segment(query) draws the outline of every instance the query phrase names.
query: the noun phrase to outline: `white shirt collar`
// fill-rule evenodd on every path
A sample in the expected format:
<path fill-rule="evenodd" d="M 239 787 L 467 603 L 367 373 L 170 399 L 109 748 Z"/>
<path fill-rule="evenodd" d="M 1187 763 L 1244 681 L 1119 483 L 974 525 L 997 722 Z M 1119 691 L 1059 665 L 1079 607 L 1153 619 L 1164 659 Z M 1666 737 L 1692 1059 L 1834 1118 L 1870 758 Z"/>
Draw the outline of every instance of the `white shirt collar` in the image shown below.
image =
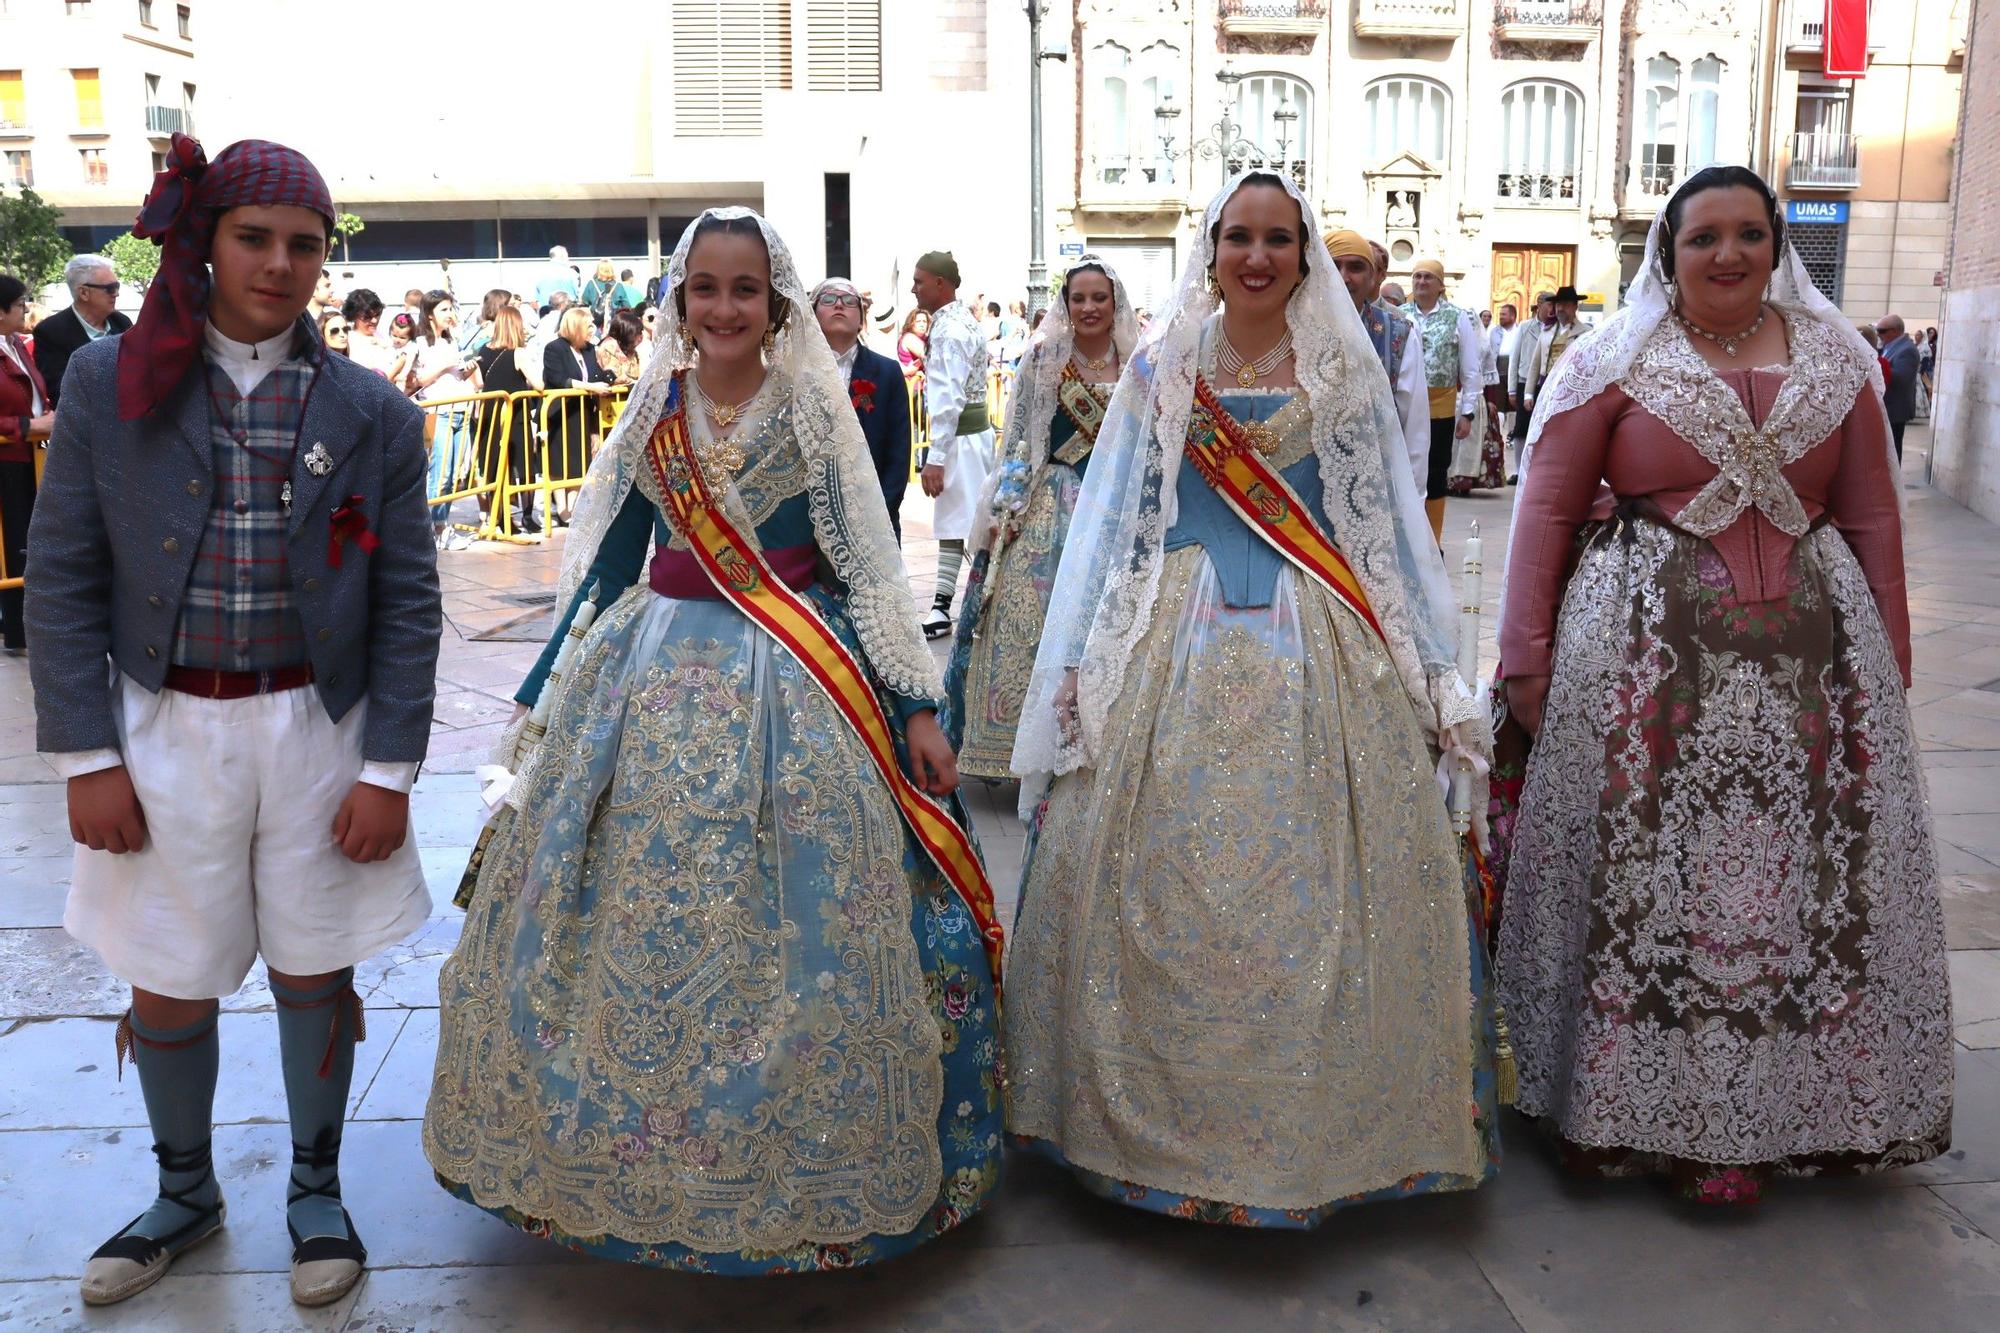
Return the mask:
<path fill-rule="evenodd" d="M 859 339 L 845 351 L 837 355 L 837 362 L 843 377 L 851 380 L 857 362 L 860 345 Z"/>
<path fill-rule="evenodd" d="M 222 334 L 211 320 L 204 327 L 206 351 L 210 360 L 224 370 L 240 395 L 246 397 L 295 350 L 298 331 L 296 324 L 271 338 L 254 343 L 243 343 Z"/>

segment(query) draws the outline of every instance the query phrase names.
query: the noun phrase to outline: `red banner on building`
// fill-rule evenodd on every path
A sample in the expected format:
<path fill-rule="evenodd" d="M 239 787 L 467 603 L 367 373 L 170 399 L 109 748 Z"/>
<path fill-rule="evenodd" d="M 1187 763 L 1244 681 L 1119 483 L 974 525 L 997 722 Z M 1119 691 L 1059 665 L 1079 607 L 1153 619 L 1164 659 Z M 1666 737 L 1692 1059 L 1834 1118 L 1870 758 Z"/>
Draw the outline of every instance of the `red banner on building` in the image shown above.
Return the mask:
<path fill-rule="evenodd" d="M 1827 78 L 1861 78 L 1866 76 L 1868 61 L 1868 38 L 1869 0 L 1826 0 L 1823 33 L 1823 71 Z"/>

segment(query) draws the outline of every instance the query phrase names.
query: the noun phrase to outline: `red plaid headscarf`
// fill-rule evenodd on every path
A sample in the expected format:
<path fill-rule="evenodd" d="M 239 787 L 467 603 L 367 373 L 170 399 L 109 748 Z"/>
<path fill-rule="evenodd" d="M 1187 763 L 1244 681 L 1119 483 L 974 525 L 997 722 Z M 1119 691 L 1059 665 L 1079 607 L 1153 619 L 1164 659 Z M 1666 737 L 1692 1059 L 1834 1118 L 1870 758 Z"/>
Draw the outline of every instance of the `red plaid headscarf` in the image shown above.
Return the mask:
<path fill-rule="evenodd" d="M 210 292 L 209 260 L 217 220 L 229 209 L 252 205 L 292 205 L 310 208 L 325 218 L 330 230 L 336 220 L 330 193 L 319 171 L 298 151 L 264 140 L 243 140 L 226 147 L 211 164 L 197 140 L 175 133 L 164 170 L 158 173 L 132 230 L 135 236 L 156 241 L 163 249 L 160 266 L 135 325 L 123 335 L 118 355 L 117 393 L 119 417 L 129 421 L 150 413 L 171 395 L 200 351 Z"/>

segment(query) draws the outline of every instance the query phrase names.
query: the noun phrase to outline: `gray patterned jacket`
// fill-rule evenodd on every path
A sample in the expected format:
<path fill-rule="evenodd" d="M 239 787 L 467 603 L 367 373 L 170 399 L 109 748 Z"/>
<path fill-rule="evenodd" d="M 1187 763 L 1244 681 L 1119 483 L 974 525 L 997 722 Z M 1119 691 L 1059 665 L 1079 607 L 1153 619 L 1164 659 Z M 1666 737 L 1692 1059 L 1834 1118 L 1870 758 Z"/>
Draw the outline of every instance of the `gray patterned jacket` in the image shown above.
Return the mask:
<path fill-rule="evenodd" d="M 141 421 L 120 421 L 114 401 L 118 336 L 80 348 L 70 361 L 29 536 L 24 609 L 41 752 L 63 753 L 119 746 L 107 660 L 153 693 L 163 685 L 182 600 L 212 501 L 211 406 L 204 376 L 190 373 L 172 401 Z M 326 355 L 309 320 L 301 319 L 310 354 L 325 360 L 308 400 L 293 468 L 288 562 L 320 699 L 335 722 L 366 697 L 365 760 L 420 763 L 429 745 L 441 624 L 441 598 L 426 499 L 421 413 L 378 375 L 340 355 Z M 370 554 L 348 540 L 337 569 L 329 561 L 330 514 L 344 503 L 362 511 L 381 544 Z M 315 444 L 323 445 L 332 466 L 317 476 L 304 465 Z"/>

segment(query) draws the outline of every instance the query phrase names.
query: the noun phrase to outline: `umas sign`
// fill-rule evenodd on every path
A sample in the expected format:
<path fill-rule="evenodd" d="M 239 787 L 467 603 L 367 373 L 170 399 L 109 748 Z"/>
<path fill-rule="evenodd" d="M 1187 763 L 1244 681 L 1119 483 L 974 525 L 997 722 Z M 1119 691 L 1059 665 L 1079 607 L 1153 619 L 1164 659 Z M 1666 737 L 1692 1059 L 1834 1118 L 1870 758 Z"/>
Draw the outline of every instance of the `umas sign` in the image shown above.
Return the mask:
<path fill-rule="evenodd" d="M 1792 223 L 1815 223 L 1843 225 L 1849 221 L 1849 203 L 1844 201 L 1804 200 L 1787 200 L 1786 205 L 1786 221 Z"/>

